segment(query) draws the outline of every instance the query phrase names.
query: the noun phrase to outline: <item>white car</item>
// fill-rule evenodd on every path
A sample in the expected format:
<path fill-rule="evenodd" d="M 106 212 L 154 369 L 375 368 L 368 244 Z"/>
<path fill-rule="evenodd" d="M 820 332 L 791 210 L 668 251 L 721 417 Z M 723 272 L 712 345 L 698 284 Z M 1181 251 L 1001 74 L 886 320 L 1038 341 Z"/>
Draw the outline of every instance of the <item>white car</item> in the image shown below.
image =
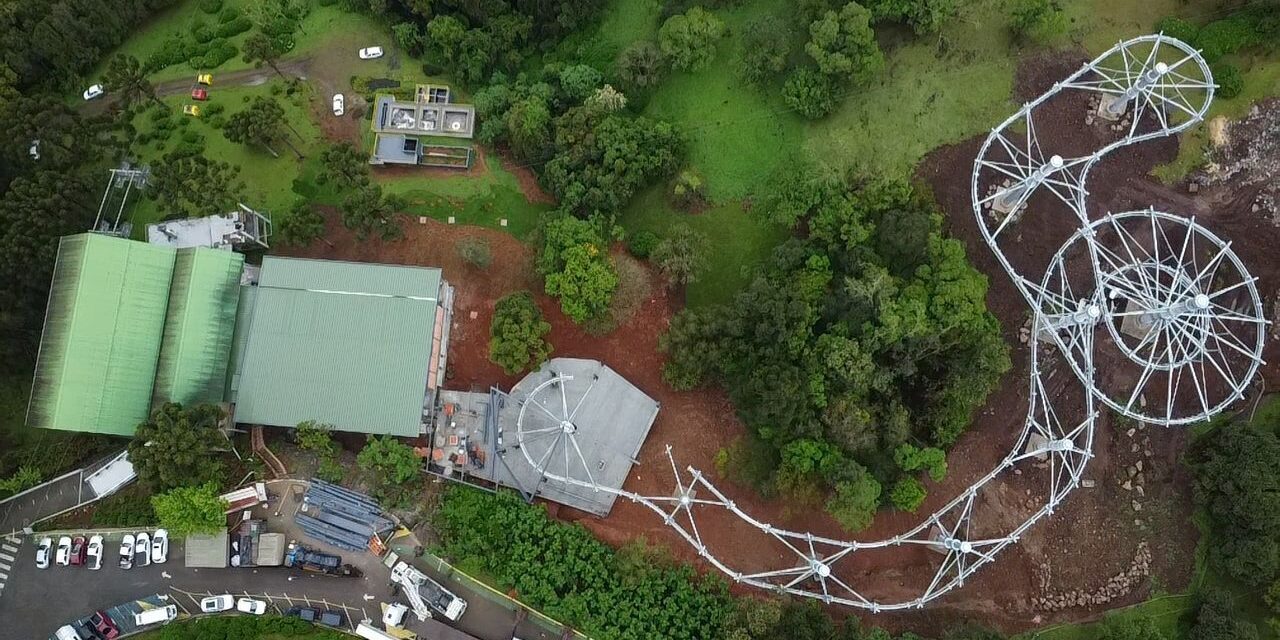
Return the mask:
<path fill-rule="evenodd" d="M 40 541 L 37 547 L 36 556 L 36 564 L 38 569 L 47 569 L 50 564 L 50 560 L 52 549 L 52 540 L 48 537 L 43 537 Z"/>
<path fill-rule="evenodd" d="M 101 569 L 104 549 L 104 540 L 102 535 L 95 535 L 90 538 L 87 549 L 87 568 L 94 571 Z"/>
<path fill-rule="evenodd" d="M 230 610 L 235 604 L 233 596 L 229 594 L 214 596 L 203 598 L 200 603 L 200 608 L 202 613 L 216 613 Z"/>
<path fill-rule="evenodd" d="M 236 609 L 240 612 L 255 615 L 263 615 L 266 611 L 267 603 L 263 601 L 249 598 L 240 598 L 236 603 Z M 222 596 L 226 598 L 231 596 Z"/>
<path fill-rule="evenodd" d="M 87 101 L 93 100 L 100 97 L 105 94 L 105 90 L 102 84 L 94 84 L 84 91 L 82 95 L 84 100 Z"/>
<path fill-rule="evenodd" d="M 136 562 L 139 566 L 148 566 L 150 562 L 151 547 L 150 542 L 150 536 L 145 532 L 140 532 L 136 534 L 135 553 L 137 557 Z"/>
<path fill-rule="evenodd" d="M 345 111 L 344 105 L 345 101 L 343 94 L 339 93 L 333 96 L 332 103 L 332 108 L 334 116 L 340 116 L 344 115 Z"/>
<path fill-rule="evenodd" d="M 163 529 L 159 529 L 154 532 L 151 544 L 151 563 L 162 564 L 167 561 L 168 545 L 168 539 L 167 530 Z"/>
<path fill-rule="evenodd" d="M 70 561 L 72 542 L 71 538 L 67 536 L 62 536 L 58 542 L 55 559 L 57 565 L 68 566 Z"/>
<path fill-rule="evenodd" d="M 133 565 L 134 547 L 135 539 L 132 534 L 124 534 L 119 551 L 119 567 L 126 570 L 130 569 Z"/>
<path fill-rule="evenodd" d="M 378 46 L 369 47 L 360 49 L 358 53 L 360 59 L 368 60 L 382 57 L 384 53 L 382 47 Z"/>

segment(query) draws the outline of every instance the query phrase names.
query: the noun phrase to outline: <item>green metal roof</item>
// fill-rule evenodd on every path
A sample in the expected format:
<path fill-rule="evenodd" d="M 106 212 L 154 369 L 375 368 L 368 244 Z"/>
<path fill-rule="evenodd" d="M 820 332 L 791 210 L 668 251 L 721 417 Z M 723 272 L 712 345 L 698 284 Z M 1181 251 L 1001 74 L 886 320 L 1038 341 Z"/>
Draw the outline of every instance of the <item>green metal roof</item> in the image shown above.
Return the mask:
<path fill-rule="evenodd" d="M 203 247 L 179 249 L 175 260 L 167 314 L 152 399 L 155 406 L 170 401 L 184 404 L 219 403 L 225 399 L 226 378 L 238 303 L 240 277 L 244 261 L 243 254 Z"/>
<path fill-rule="evenodd" d="M 373 296 L 392 296 L 437 299 L 442 275 L 439 269 L 396 265 L 291 258 L 268 256 L 264 260 L 259 281 L 260 288 L 299 289 L 336 292 Z"/>
<path fill-rule="evenodd" d="M 406 436 L 418 435 L 421 422 L 441 276 L 439 269 L 399 266 L 268 257 L 264 258 L 237 387 L 235 418 L 237 422 L 291 427 L 307 419 L 333 424 L 339 430 Z"/>
<path fill-rule="evenodd" d="M 98 234 L 81 234 L 61 239 L 26 423 L 32 426 L 65 430 L 131 435 L 149 412 L 176 253 L 170 249 Z"/>
<path fill-rule="evenodd" d="M 235 327 L 232 340 L 231 360 L 227 370 L 227 375 L 225 383 L 225 397 L 227 401 L 233 403 L 237 402 L 237 395 L 244 359 L 245 350 L 248 342 L 249 326 L 253 310 L 256 305 L 258 286 L 241 285 L 239 293 L 239 302 L 236 313 Z"/>

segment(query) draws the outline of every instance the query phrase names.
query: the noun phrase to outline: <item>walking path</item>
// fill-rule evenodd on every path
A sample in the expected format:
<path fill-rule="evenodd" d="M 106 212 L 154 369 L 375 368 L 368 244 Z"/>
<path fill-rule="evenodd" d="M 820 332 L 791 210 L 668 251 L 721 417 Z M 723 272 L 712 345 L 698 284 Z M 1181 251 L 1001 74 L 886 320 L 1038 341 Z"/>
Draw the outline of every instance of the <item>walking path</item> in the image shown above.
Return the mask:
<path fill-rule="evenodd" d="M 95 501 L 113 492 L 123 485 L 98 487 L 105 492 L 99 496 L 91 482 L 95 473 L 114 462 L 124 453 L 117 452 L 104 457 L 85 467 L 70 472 L 0 501 L 0 535 L 10 535 L 19 533 L 38 522 L 49 519 Z M 109 469 L 108 475 L 113 475 Z"/>

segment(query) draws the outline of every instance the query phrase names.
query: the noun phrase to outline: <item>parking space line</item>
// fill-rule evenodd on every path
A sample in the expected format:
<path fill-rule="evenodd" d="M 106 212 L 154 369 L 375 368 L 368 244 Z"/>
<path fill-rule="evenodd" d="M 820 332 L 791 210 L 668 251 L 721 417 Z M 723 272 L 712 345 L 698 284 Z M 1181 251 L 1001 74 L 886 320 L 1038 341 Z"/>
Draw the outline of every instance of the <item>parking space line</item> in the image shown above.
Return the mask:
<path fill-rule="evenodd" d="M 11 555 L 3 554 L 5 553 L 0 553 L 0 560 L 3 560 L 11 562 L 15 560 L 15 557 Z"/>
<path fill-rule="evenodd" d="M 8 574 L 6 573 L 0 572 L 0 580 L 6 580 L 8 576 Z"/>
<path fill-rule="evenodd" d="M 0 547 L 4 552 L 12 554 L 17 553 L 20 547 L 16 545 L 5 544 Z"/>

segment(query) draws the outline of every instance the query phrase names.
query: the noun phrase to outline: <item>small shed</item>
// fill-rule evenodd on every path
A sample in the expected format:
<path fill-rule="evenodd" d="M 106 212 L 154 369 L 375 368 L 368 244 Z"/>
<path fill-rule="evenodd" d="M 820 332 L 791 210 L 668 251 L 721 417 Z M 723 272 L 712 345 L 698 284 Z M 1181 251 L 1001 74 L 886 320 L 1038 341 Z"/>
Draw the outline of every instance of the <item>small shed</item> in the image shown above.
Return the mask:
<path fill-rule="evenodd" d="M 254 565 L 259 566 L 282 566 L 286 545 L 285 535 L 280 533 L 264 533 L 259 535 L 257 547 L 254 551 Z"/>
<path fill-rule="evenodd" d="M 187 536 L 185 544 L 185 558 L 184 566 L 188 568 L 226 568 L 228 564 L 228 547 L 229 537 L 227 532 L 223 530 L 213 534 L 195 534 Z"/>

